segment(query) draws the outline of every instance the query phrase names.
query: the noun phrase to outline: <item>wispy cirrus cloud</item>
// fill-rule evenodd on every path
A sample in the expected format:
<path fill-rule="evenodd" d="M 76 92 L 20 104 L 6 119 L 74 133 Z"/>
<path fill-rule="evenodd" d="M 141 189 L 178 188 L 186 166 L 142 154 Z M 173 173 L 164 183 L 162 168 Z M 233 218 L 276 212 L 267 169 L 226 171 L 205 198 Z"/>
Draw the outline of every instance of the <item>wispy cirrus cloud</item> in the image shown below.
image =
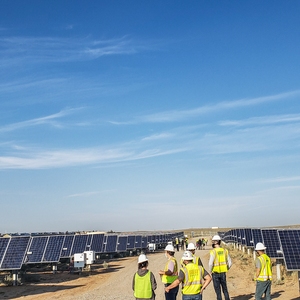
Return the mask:
<path fill-rule="evenodd" d="M 149 42 L 136 41 L 126 36 L 113 39 L 92 39 L 91 37 L 81 38 L 68 38 L 46 37 L 4 37 L 0 38 L 0 65 L 12 64 L 12 59 L 19 63 L 22 61 L 27 64 L 46 62 L 57 62 L 76 61 L 96 59 L 103 56 L 113 55 L 134 54 L 143 51 L 154 49 Z"/>
<path fill-rule="evenodd" d="M 294 176 L 292 177 L 279 177 L 267 179 L 263 180 L 263 179 L 260 181 L 271 183 L 280 183 L 296 181 L 300 181 L 300 176 Z"/>
<path fill-rule="evenodd" d="M 93 196 L 101 193 L 99 192 L 84 192 L 86 193 L 81 193 L 69 195 L 68 194 L 67 198 L 75 198 L 80 197 L 80 198 L 84 197 L 88 197 Z"/>
<path fill-rule="evenodd" d="M 141 140 L 143 141 L 147 141 L 162 140 L 171 138 L 175 135 L 174 134 L 165 132 L 165 133 L 154 134 L 147 137 L 145 137 Z"/>
<path fill-rule="evenodd" d="M 141 149 L 137 148 L 140 146 L 133 145 L 132 147 L 122 148 L 106 148 L 100 147 L 77 149 L 45 150 L 40 149 L 24 148 L 19 151 L 12 152 L 8 155 L 4 155 L 0 156 L 0 169 L 47 169 L 85 165 L 94 165 L 119 162 L 138 160 L 173 154 L 186 151 L 186 149 L 182 148 L 171 149 L 160 147 L 162 148 Z"/>
<path fill-rule="evenodd" d="M 269 126 L 257 126 L 242 128 L 237 127 L 235 130 L 227 129 L 227 126 L 223 131 L 215 132 L 210 132 L 208 131 L 196 141 L 202 149 L 206 149 L 207 153 L 215 154 L 236 153 L 248 153 L 259 152 L 278 151 L 289 150 L 294 151 L 300 147 L 300 132 L 298 124 L 281 124 L 283 125 Z"/>
<path fill-rule="evenodd" d="M 2 132 L 6 132 L 18 130 L 25 128 L 30 127 L 41 125 L 45 125 L 45 124 L 57 127 L 58 127 L 62 126 L 56 121 L 59 119 L 71 114 L 80 109 L 69 109 L 63 110 L 57 113 L 46 116 L 20 122 L 14 123 L 0 127 L 0 133 Z"/>
<path fill-rule="evenodd" d="M 198 117 L 198 116 L 214 112 L 219 111 L 258 105 L 265 103 L 283 100 L 300 96 L 300 90 L 296 90 L 289 92 L 281 93 L 274 95 L 265 96 L 253 98 L 236 100 L 232 101 L 224 101 L 220 102 L 210 105 L 206 105 L 192 109 L 186 110 L 175 110 L 140 116 L 128 121 L 109 121 L 113 124 L 118 125 L 132 124 L 143 123 L 159 123 L 176 122 L 183 121 Z"/>
<path fill-rule="evenodd" d="M 300 120 L 300 114 L 283 114 L 285 115 L 266 116 L 260 117 L 256 117 L 240 120 L 228 120 L 219 122 L 220 127 L 221 126 L 236 126 L 243 127 L 241 126 L 260 125 L 271 125 L 283 123 L 288 123 L 299 122 Z"/>

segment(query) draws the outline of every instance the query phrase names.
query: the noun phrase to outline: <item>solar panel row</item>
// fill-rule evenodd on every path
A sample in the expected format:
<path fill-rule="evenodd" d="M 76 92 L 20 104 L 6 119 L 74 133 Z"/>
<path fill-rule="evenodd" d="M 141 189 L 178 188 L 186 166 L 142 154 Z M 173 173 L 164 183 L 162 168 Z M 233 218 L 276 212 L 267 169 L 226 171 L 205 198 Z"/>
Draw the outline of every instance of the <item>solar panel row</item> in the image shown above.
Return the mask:
<path fill-rule="evenodd" d="M 23 264 L 44 263 L 52 263 L 57 262 L 62 258 L 68 258 L 77 253 L 82 253 L 85 251 L 94 251 L 97 253 L 110 253 L 123 252 L 138 249 L 146 249 L 149 241 L 157 243 L 166 243 L 173 240 L 176 236 L 183 237 L 183 232 L 146 236 L 138 235 L 94 234 L 84 234 L 40 236 L 4 237 L 0 238 L 0 270 L 19 270 Z"/>
<path fill-rule="evenodd" d="M 295 270 L 300 270 L 300 229 L 253 229 L 249 228 L 245 229 L 233 229 L 221 234 L 224 242 L 229 243 L 233 242 L 238 244 L 248 246 L 246 247 L 254 248 L 257 243 L 261 242 L 267 247 L 266 252 L 271 258 L 278 259 L 283 259 L 285 264 L 286 269 L 290 271 Z M 243 237 L 246 240 L 243 243 Z"/>

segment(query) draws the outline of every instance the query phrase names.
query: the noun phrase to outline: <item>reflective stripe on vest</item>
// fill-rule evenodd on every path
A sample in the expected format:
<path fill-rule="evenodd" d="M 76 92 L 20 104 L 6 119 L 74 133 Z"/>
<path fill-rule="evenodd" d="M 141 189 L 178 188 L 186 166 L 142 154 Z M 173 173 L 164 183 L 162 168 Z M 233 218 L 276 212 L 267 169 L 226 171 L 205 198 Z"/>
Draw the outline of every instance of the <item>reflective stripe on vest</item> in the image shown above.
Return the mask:
<path fill-rule="evenodd" d="M 166 264 L 164 270 L 165 272 L 169 270 L 168 268 L 169 262 L 169 260 L 172 260 L 174 264 L 174 270 L 172 275 L 162 275 L 162 283 L 171 283 L 175 281 L 177 279 L 178 275 L 178 271 L 177 262 L 175 258 L 171 256 L 167 263 Z"/>
<path fill-rule="evenodd" d="M 211 253 L 213 253 L 215 257 L 214 261 L 213 266 L 212 272 L 217 273 L 223 273 L 228 271 L 227 264 L 227 259 L 228 253 L 227 249 L 220 248 L 216 248 L 213 250 L 211 250 Z"/>
<path fill-rule="evenodd" d="M 194 295 L 199 294 L 202 286 L 201 282 L 203 277 L 204 271 L 203 267 L 199 267 L 199 266 L 193 263 L 188 263 L 186 266 L 181 269 L 184 272 L 185 276 L 184 282 L 182 284 L 182 293 L 185 295 Z"/>
<path fill-rule="evenodd" d="M 147 299 L 151 299 L 152 295 L 152 288 L 151 284 L 150 271 L 149 271 L 143 276 L 138 275 L 138 273 L 135 274 L 134 294 L 134 297 L 137 298 Z"/>
<path fill-rule="evenodd" d="M 263 281 L 272 280 L 272 276 L 271 263 L 270 258 L 265 254 L 263 254 L 258 257 L 258 258 L 260 262 L 261 266 L 260 273 L 257 279 L 259 281 Z"/>

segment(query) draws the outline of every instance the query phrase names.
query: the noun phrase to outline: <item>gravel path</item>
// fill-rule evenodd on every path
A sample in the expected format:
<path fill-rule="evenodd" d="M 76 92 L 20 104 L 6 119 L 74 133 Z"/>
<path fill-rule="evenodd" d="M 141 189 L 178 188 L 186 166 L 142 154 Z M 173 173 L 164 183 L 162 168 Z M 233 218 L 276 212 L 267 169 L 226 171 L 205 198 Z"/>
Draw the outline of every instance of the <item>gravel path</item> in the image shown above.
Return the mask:
<path fill-rule="evenodd" d="M 137 257 L 135 257 L 130 259 L 124 264 L 124 268 L 113 274 L 111 279 L 102 284 L 97 288 L 82 295 L 73 299 L 83 300 L 88 299 L 114 300 L 127 299 L 134 299 L 133 292 L 131 288 L 133 276 L 137 269 Z M 149 269 L 154 273 L 158 286 L 156 290 L 156 300 L 164 300 L 164 287 L 158 274 L 158 271 L 163 268 L 166 262 L 166 259 L 163 252 L 153 253 L 147 254 L 149 261 Z M 205 293 L 203 296 L 204 299 L 213 299 L 215 296 L 212 285 L 212 282 L 205 291 Z M 197 255 L 201 257 L 202 260 L 205 267 L 207 266 L 208 254 L 209 250 L 198 250 Z M 183 251 L 178 251 L 180 252 L 175 252 L 175 257 L 179 263 L 182 256 Z M 181 294 L 176 298 L 181 299 Z"/>

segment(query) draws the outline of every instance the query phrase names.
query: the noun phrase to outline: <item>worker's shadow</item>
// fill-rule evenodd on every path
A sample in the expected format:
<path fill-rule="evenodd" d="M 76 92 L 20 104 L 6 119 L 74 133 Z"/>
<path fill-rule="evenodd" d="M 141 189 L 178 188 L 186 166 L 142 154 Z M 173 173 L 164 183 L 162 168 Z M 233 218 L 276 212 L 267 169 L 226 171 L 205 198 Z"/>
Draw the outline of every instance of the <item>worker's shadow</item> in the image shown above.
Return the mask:
<path fill-rule="evenodd" d="M 254 293 L 253 293 L 246 295 L 246 294 L 233 297 L 230 298 L 233 300 L 247 300 L 254 299 L 253 296 L 254 298 Z"/>
<path fill-rule="evenodd" d="M 255 293 L 253 293 L 246 295 L 247 294 L 243 295 L 235 296 L 236 297 L 231 297 L 232 300 L 247 300 L 254 299 Z M 280 297 L 284 291 L 278 291 L 274 293 L 271 293 L 272 300 L 273 299 L 275 299 Z M 295 297 L 297 298 L 289 299 L 292 300 L 300 300 L 300 297 Z"/>

